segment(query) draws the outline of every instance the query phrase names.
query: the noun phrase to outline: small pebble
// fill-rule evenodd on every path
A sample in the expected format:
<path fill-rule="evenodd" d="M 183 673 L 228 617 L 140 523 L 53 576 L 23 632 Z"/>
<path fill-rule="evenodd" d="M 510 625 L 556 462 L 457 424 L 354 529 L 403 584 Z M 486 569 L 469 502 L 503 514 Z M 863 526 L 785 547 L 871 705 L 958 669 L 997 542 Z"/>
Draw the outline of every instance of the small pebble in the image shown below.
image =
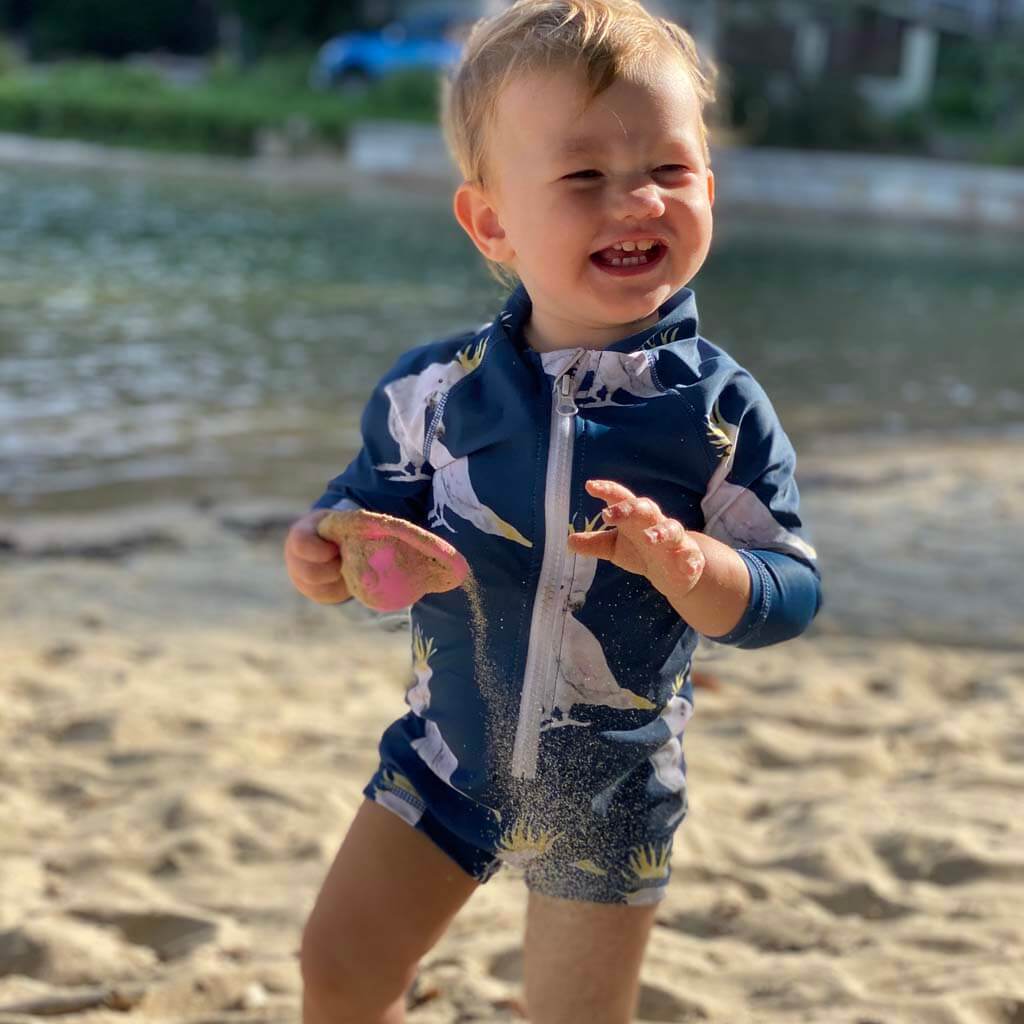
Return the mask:
<path fill-rule="evenodd" d="M 248 1010 L 252 1010 L 259 1009 L 267 1005 L 268 999 L 268 993 L 261 983 L 257 982 L 253 982 L 247 986 L 235 1005 L 237 1009 Z"/>

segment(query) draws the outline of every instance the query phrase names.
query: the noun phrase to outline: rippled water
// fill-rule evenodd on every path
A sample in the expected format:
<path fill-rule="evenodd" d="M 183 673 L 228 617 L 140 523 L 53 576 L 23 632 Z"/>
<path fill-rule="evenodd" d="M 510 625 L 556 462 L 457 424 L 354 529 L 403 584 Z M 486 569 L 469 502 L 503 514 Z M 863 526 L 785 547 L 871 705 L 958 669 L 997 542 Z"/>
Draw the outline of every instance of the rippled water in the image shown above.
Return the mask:
<path fill-rule="evenodd" d="M 348 460 L 357 442 L 358 416 L 369 389 L 402 348 L 489 319 L 502 297 L 451 218 L 446 197 L 296 193 L 254 184 L 0 168 L 0 514 L 59 508 L 90 508 L 173 498 L 290 497 L 301 507 Z M 696 283 L 704 334 L 733 351 L 763 381 L 798 445 L 818 444 L 835 432 L 1020 429 L 1024 422 L 1024 289 L 1024 239 L 852 224 L 787 224 L 721 214 L 712 258 Z"/>

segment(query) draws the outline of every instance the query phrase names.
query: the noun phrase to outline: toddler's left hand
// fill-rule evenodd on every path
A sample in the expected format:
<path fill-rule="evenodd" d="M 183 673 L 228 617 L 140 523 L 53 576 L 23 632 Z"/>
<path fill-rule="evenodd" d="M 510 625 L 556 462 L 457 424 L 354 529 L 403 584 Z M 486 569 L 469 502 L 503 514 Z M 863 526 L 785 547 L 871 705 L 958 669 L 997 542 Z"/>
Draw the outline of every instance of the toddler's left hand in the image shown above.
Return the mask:
<path fill-rule="evenodd" d="M 601 512 L 609 530 L 569 534 L 569 549 L 575 553 L 608 559 L 626 571 L 643 575 L 664 595 L 678 598 L 688 593 L 699 582 L 705 566 L 705 554 L 678 520 L 664 516 L 657 504 L 648 498 L 636 496 L 621 484 L 603 480 L 591 480 L 586 483 L 588 493 L 605 501 L 608 506 Z"/>

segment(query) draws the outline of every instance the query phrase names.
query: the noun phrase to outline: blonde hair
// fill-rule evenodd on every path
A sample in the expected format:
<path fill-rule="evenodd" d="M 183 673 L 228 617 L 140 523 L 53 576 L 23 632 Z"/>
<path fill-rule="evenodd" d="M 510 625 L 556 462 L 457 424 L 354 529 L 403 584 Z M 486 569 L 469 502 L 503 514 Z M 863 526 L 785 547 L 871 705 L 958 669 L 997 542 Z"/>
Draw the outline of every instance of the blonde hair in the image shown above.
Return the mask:
<path fill-rule="evenodd" d="M 661 57 L 677 56 L 694 87 L 701 113 L 701 135 L 707 157 L 707 135 L 703 110 L 715 100 L 716 68 L 702 56 L 689 32 L 669 20 L 651 14 L 636 0 L 519 0 L 499 14 L 476 21 L 467 39 L 462 59 L 442 86 L 441 122 L 450 153 L 465 181 L 484 185 L 488 134 L 500 92 L 512 78 L 532 71 L 576 65 L 586 73 L 589 103 L 619 79 L 650 81 Z M 506 268 L 491 264 L 491 270 L 505 284 L 516 280 Z"/>

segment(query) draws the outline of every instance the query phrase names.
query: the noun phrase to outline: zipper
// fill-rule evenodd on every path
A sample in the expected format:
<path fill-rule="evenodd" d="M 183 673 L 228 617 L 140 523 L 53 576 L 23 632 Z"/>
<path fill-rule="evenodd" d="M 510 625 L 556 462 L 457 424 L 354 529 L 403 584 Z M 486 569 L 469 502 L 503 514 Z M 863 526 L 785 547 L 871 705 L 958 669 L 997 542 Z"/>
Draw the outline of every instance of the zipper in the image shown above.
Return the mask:
<path fill-rule="evenodd" d="M 534 601 L 519 715 L 512 756 L 512 774 L 514 778 L 532 779 L 536 776 L 541 722 L 545 712 L 551 709 L 555 694 L 567 582 L 564 578 L 568 558 L 567 535 L 570 507 L 570 492 L 577 408 L 575 370 L 587 351 L 582 350 L 554 380 L 544 499 L 545 539 L 541 570 Z"/>

